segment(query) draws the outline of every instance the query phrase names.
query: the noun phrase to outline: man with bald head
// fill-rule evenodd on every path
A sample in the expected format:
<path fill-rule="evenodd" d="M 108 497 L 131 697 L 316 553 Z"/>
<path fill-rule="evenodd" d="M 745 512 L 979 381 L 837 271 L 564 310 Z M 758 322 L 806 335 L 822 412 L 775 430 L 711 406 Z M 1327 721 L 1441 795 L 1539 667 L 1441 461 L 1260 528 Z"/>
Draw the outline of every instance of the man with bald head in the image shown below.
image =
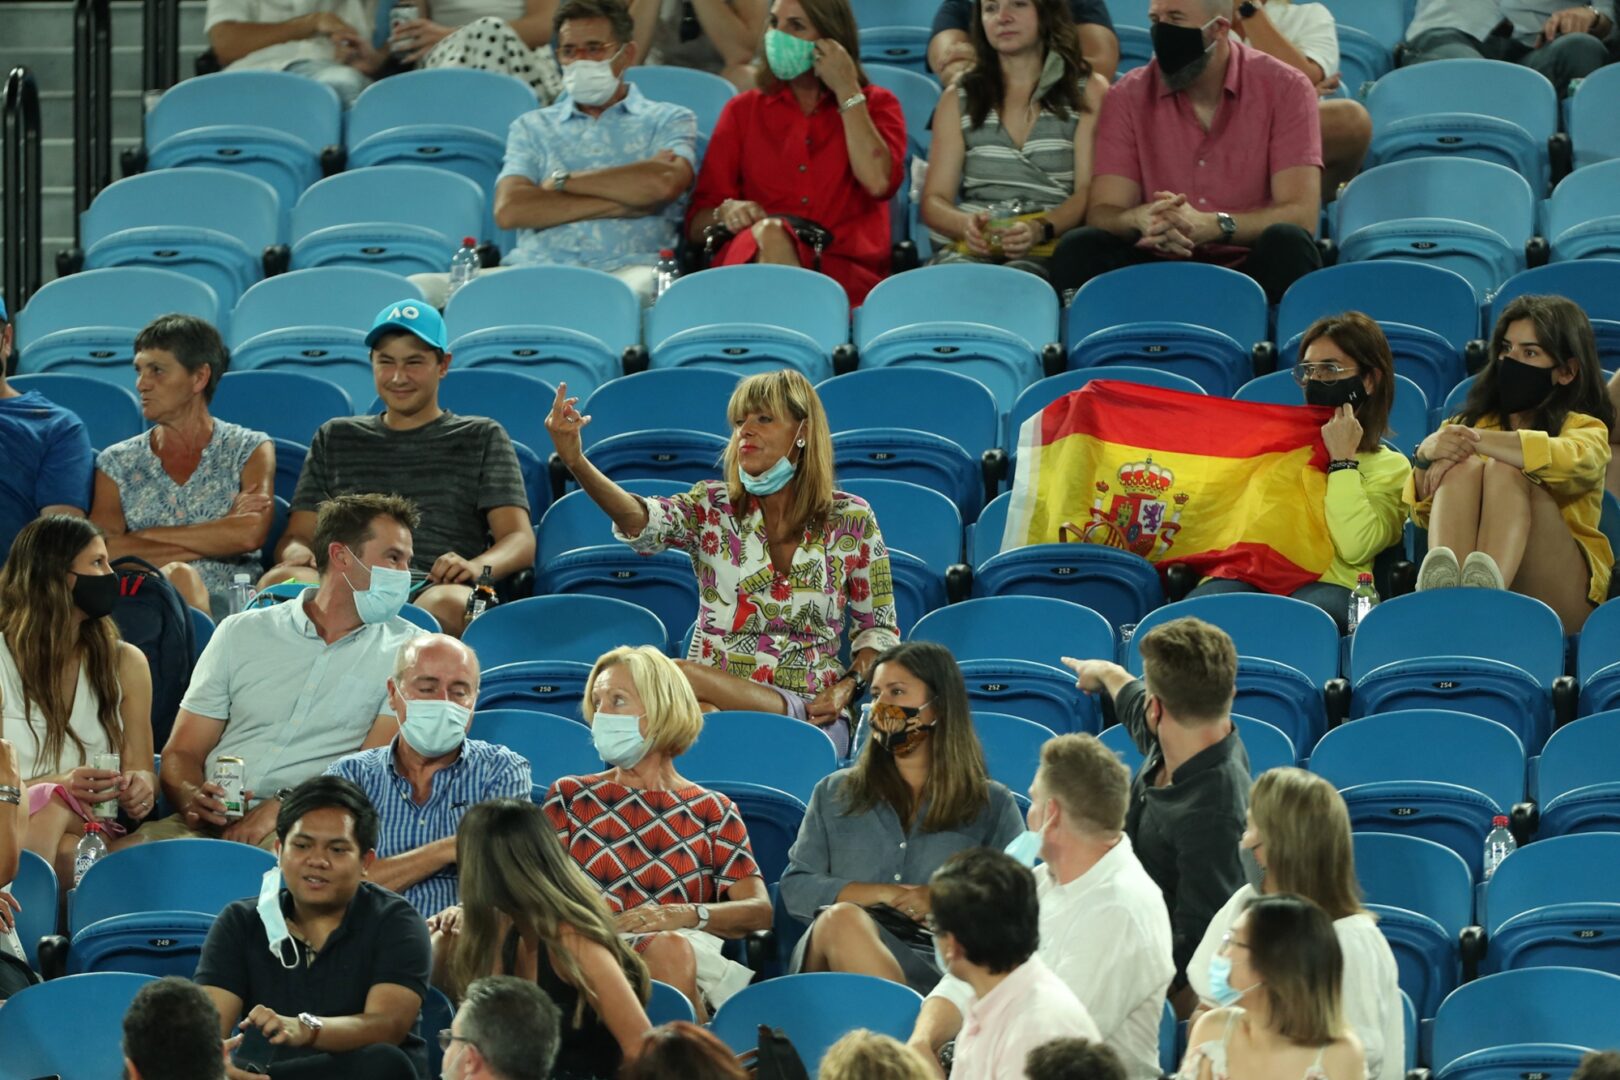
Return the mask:
<path fill-rule="evenodd" d="M 368 879 L 400 894 L 426 917 L 457 903 L 456 834 L 461 820 L 474 804 L 495 798 L 530 798 L 532 783 L 530 763 L 507 747 L 467 738 L 481 674 L 475 653 L 455 638 L 444 634 L 423 634 L 401 646 L 387 693 L 401 727 L 388 745 L 348 755 L 331 764 L 326 773 L 352 779 L 367 795 L 380 816 L 377 856 Z"/>

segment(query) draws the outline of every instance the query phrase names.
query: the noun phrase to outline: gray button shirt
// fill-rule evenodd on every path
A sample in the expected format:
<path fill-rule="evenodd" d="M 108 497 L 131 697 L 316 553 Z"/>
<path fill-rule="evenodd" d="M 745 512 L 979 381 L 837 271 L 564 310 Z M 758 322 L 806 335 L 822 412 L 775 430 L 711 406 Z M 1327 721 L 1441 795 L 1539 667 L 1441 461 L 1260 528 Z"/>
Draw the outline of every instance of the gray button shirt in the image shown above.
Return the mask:
<path fill-rule="evenodd" d="M 1514 39 L 1526 45 L 1535 45 L 1543 25 L 1550 16 L 1559 11 L 1590 6 L 1613 23 L 1616 15 L 1615 0 L 1593 0 L 1590 5 L 1584 0 L 1423 0 L 1408 30 L 1406 40 L 1410 42 L 1423 32 L 1435 29 L 1457 29 L 1483 41 L 1504 18 L 1512 21 Z"/>

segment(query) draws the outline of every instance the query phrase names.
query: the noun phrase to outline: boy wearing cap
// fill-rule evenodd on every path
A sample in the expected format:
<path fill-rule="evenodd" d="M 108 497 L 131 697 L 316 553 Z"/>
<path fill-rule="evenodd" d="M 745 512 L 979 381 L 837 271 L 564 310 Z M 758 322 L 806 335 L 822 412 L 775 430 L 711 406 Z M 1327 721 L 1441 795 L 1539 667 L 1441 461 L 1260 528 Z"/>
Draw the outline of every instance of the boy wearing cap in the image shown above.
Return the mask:
<path fill-rule="evenodd" d="M 446 632 L 460 636 L 470 590 L 486 565 L 497 582 L 533 565 L 535 546 L 527 499 L 518 461 L 506 431 L 493 419 L 452 414 L 438 405 L 438 386 L 450 366 L 442 317 L 428 303 L 403 299 L 382 309 L 367 337 L 377 393 L 387 407 L 380 415 L 334 418 L 315 434 L 292 500 L 287 530 L 277 550 L 278 565 L 265 576 L 264 583 L 314 579 L 314 558 L 310 548 L 317 505 L 338 494 L 387 491 L 411 499 L 420 510 L 421 523 L 415 534 L 413 601 L 433 614 Z"/>

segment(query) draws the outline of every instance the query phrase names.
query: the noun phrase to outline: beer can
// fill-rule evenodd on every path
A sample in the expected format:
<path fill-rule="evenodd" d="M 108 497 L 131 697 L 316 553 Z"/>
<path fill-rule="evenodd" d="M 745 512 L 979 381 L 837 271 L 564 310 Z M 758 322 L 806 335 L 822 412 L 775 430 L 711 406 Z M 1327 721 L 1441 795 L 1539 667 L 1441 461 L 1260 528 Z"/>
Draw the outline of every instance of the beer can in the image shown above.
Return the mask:
<path fill-rule="evenodd" d="M 403 24 L 421 18 L 420 9 L 415 3 L 396 3 L 389 12 L 390 36 Z M 397 55 L 411 52 L 415 47 L 415 38 L 406 38 L 394 43 L 392 52 Z"/>
<path fill-rule="evenodd" d="M 246 809 L 243 797 L 245 774 L 245 760 L 239 757 L 223 756 L 216 759 L 212 779 L 223 791 L 222 799 L 225 807 L 225 815 L 228 819 L 235 820 L 242 818 Z"/>
<path fill-rule="evenodd" d="M 102 752 L 94 754 L 91 763 L 92 767 L 98 770 L 109 771 L 116 773 L 120 772 L 120 758 L 118 754 L 109 752 Z M 116 797 L 94 805 L 94 816 L 99 819 L 116 819 L 119 809 L 119 804 Z"/>

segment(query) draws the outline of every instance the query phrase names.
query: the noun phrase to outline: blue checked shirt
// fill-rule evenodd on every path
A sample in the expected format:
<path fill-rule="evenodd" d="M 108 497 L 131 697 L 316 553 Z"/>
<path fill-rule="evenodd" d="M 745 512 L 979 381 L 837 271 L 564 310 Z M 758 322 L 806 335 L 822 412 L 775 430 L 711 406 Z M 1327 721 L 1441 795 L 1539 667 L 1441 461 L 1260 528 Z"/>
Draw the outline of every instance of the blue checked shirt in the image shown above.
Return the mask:
<path fill-rule="evenodd" d="M 532 783 L 530 763 L 504 746 L 468 738 L 458 759 L 432 776 L 430 796 L 425 804 L 416 804 L 410 782 L 397 770 L 392 745 L 351 753 L 332 763 L 325 772 L 352 780 L 365 791 L 379 815 L 378 857 L 385 858 L 399 855 L 456 834 L 462 818 L 475 803 L 500 798 L 530 799 Z M 426 917 L 459 902 L 457 868 L 452 864 L 430 877 L 404 889 L 400 895 Z"/>
<path fill-rule="evenodd" d="M 631 84 L 625 97 L 594 119 L 577 108 L 568 94 L 550 106 L 526 114 L 511 122 L 500 180 L 515 175 L 539 184 L 560 170 L 573 173 L 632 164 L 653 157 L 658 151 L 669 150 L 695 166 L 696 121 L 694 113 L 685 107 L 647 99 Z M 643 217 L 609 218 L 571 222 L 544 229 L 519 229 L 516 248 L 502 259 L 502 266 L 573 265 L 609 272 L 631 266 L 656 264 L 660 248 L 675 248 L 690 193 L 685 193 L 657 214 Z"/>

